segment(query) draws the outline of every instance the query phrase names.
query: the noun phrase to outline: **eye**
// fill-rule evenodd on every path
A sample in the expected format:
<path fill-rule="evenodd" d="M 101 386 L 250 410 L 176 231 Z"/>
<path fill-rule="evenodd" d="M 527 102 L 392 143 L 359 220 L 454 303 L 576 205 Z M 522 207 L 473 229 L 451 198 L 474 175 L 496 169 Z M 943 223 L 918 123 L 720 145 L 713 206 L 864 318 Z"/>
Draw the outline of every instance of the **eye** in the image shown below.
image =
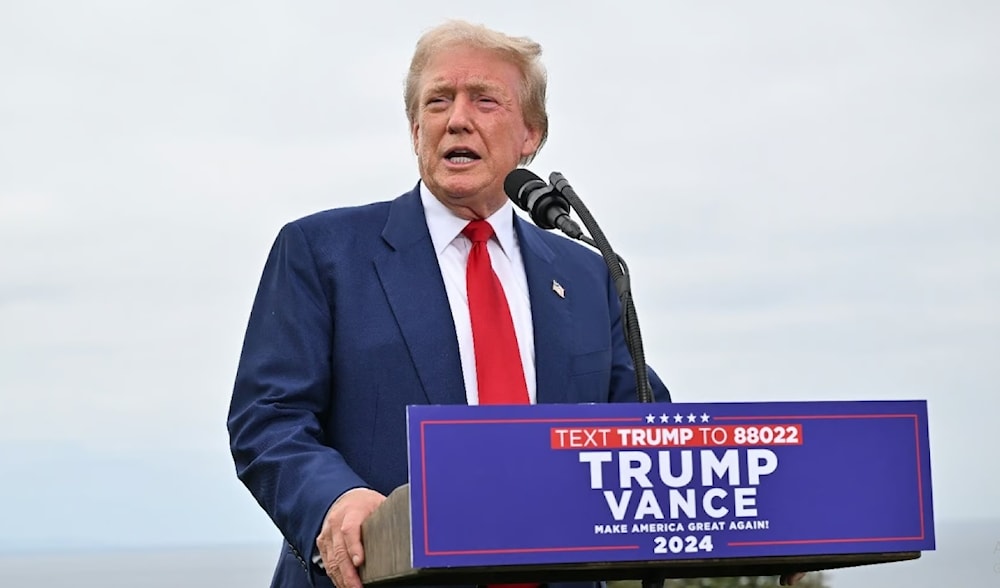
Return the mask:
<path fill-rule="evenodd" d="M 425 101 L 425 108 L 426 108 L 432 111 L 438 111 L 447 108 L 448 99 L 445 96 L 439 95 L 429 97 Z"/>

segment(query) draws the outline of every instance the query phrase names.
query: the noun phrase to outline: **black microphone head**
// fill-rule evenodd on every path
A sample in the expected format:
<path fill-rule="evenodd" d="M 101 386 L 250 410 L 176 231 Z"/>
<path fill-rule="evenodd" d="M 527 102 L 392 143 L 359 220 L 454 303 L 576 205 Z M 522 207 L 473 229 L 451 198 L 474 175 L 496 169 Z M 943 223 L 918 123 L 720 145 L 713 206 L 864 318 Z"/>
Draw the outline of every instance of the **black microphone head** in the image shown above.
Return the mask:
<path fill-rule="evenodd" d="M 504 190 L 507 196 L 519 207 L 524 210 L 529 210 L 527 200 L 527 193 L 532 189 L 548 186 L 541 178 L 529 170 L 522 168 L 517 168 L 507 175 L 504 182 Z"/>

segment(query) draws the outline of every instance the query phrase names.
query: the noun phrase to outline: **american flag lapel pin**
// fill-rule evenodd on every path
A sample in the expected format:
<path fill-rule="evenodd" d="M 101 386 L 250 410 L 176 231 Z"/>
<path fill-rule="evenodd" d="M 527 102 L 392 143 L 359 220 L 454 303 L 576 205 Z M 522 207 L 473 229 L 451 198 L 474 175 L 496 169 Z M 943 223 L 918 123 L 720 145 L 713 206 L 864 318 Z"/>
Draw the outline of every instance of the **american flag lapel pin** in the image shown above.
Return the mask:
<path fill-rule="evenodd" d="M 564 287 L 555 280 L 552 280 L 552 289 L 555 293 L 557 295 L 561 298 L 565 298 L 565 291 Z"/>

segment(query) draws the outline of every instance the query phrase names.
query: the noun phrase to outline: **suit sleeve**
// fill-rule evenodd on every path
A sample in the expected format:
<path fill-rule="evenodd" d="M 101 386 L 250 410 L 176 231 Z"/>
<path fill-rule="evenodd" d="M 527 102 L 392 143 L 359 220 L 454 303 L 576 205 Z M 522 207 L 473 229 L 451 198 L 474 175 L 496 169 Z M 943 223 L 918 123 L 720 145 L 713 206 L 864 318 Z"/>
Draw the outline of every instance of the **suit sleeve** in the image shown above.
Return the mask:
<path fill-rule="evenodd" d="M 623 327 L 623 321 L 621 304 L 612 278 L 608 274 L 608 301 L 611 319 L 612 363 L 609 402 L 638 402 L 638 397 L 634 365 L 626 343 Z M 647 372 L 655 402 L 671 402 L 670 392 L 655 371 L 647 365 Z"/>
<path fill-rule="evenodd" d="M 278 527 L 303 565 L 315 550 L 315 540 L 326 513 L 333 501 L 348 489 L 368 486 L 348 465 L 340 454 L 324 443 L 325 436 L 320 424 L 324 413 L 330 409 L 333 377 L 331 370 L 331 340 L 334 327 L 330 303 L 321 278 L 311 248 L 302 230 L 293 223 L 282 228 L 268 256 L 249 320 L 234 387 L 228 421 L 231 449 L 239 478 Z"/>

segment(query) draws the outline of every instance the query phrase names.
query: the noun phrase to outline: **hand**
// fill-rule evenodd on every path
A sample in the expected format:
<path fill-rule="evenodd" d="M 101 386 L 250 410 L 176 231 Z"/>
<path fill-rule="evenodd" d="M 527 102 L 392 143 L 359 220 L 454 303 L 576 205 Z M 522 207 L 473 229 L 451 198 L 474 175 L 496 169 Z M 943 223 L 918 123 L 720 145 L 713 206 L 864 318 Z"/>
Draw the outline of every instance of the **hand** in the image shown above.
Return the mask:
<path fill-rule="evenodd" d="M 316 542 L 326 573 L 338 588 L 363 588 L 356 568 L 365 560 L 361 535 L 361 526 L 364 521 L 386 498 L 379 493 L 365 488 L 355 488 L 344 493 L 332 504 L 325 517 Z"/>
<path fill-rule="evenodd" d="M 800 580 L 805 577 L 806 573 L 799 572 L 799 573 L 786 574 L 781 576 L 779 580 L 779 585 L 784 586 L 790 586 L 796 584 Z"/>

